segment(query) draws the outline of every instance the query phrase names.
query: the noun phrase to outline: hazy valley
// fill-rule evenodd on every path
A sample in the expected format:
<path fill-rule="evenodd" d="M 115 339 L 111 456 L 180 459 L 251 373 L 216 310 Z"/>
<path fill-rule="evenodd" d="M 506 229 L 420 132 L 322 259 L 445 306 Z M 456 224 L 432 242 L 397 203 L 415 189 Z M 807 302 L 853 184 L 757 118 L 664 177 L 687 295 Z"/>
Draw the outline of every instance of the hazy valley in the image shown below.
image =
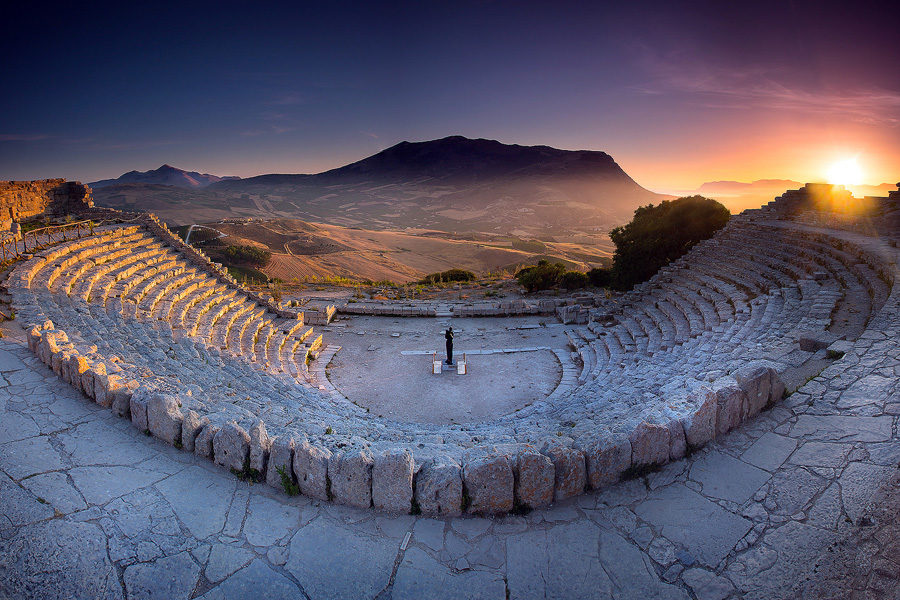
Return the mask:
<path fill-rule="evenodd" d="M 636 207 L 667 198 L 640 187 L 604 152 L 559 150 L 545 146 L 520 146 L 456 136 L 420 143 L 403 142 L 356 163 L 315 175 L 272 174 L 249 178 L 218 181 L 201 188 L 163 184 L 159 178 L 135 184 L 130 176 L 117 183 L 106 183 L 94 191 L 96 203 L 114 208 L 152 211 L 170 223 L 193 223 L 237 217 L 292 218 L 337 225 L 383 230 L 426 229 L 459 233 L 485 233 L 539 238 L 576 233 L 606 233 L 610 228 L 628 221 Z"/>

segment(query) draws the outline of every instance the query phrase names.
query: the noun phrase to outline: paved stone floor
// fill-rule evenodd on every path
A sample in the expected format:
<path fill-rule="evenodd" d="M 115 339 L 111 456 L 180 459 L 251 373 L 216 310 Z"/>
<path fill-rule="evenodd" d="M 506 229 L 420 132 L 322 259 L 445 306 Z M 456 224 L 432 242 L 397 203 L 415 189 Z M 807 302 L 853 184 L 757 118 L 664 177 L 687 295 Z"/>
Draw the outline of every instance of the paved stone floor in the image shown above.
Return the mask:
<path fill-rule="evenodd" d="M 345 317 L 323 330 L 327 343 L 340 346 L 327 370 L 327 378 L 344 396 L 378 415 L 401 421 L 442 424 L 476 422 L 511 413 L 551 394 L 561 381 L 563 367 L 575 367 L 570 358 L 564 326 L 547 317 L 481 318 L 462 318 L 450 319 L 371 317 Z M 445 356 L 443 332 L 449 324 L 455 329 L 454 356 L 458 361 L 466 352 L 470 374 L 462 376 L 450 371 L 437 375 L 431 375 L 432 351 L 442 360 Z M 553 349 L 566 361 L 563 366 Z"/>
<path fill-rule="evenodd" d="M 897 598 L 900 533 L 897 526 L 900 392 L 900 337 L 866 333 L 858 344 L 868 349 L 861 359 L 849 354 L 825 377 L 816 378 L 781 403 L 704 450 L 649 475 L 521 517 L 437 519 L 363 511 L 287 496 L 263 485 L 247 485 L 208 462 L 146 436 L 68 387 L 35 359 L 10 329 L 0 345 L 0 598 L 379 598 L 383 599 L 430 598 L 847 598 Z"/>

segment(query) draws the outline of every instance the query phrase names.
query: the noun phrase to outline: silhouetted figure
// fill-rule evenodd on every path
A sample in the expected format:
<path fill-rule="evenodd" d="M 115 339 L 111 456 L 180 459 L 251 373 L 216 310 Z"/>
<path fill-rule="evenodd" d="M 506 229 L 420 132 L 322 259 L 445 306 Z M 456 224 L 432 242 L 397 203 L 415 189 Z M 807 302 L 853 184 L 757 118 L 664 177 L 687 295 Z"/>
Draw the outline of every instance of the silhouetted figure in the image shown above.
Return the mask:
<path fill-rule="evenodd" d="M 446 363 L 450 366 L 453 362 L 453 332 L 452 327 L 448 327 L 448 328 L 445 332 L 446 346 L 446 350 L 447 356 Z"/>

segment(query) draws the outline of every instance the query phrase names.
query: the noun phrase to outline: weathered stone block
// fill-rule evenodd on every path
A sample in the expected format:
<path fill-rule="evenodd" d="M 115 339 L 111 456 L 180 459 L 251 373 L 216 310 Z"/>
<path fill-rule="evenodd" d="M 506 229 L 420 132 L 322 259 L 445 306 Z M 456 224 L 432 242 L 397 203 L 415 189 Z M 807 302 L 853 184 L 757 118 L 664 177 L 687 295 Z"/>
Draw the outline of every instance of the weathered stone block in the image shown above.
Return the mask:
<path fill-rule="evenodd" d="M 454 460 L 449 457 L 441 456 L 426 463 L 421 467 L 415 477 L 415 498 L 423 514 L 455 516 L 461 514 L 462 497 L 463 489 L 461 466 Z"/>
<path fill-rule="evenodd" d="M 680 419 L 675 418 L 666 425 L 669 431 L 669 460 L 677 460 L 683 457 L 686 453 L 687 447 L 685 433 Z"/>
<path fill-rule="evenodd" d="M 66 372 L 65 379 L 77 390 L 83 392 L 82 378 L 84 373 L 89 370 L 90 366 L 86 358 L 74 352 L 70 356 L 66 368 Z"/>
<path fill-rule="evenodd" d="M 362 508 L 370 508 L 372 500 L 371 491 L 373 460 L 367 452 L 362 450 L 349 450 L 341 453 L 332 455 L 328 462 L 328 474 L 331 484 L 331 491 L 333 499 L 339 503 Z"/>
<path fill-rule="evenodd" d="M 514 498 L 517 505 L 533 508 L 537 508 L 548 505 L 553 501 L 555 481 L 555 469 L 554 464 L 550 457 L 542 454 L 533 448 L 524 448 L 516 454 L 514 466 Z"/>
<path fill-rule="evenodd" d="M 331 483 L 329 470 L 332 457 L 332 453 L 329 449 L 314 445 L 305 440 L 296 447 L 294 458 L 294 470 L 301 492 L 305 495 L 322 500 L 331 500 Z"/>
<path fill-rule="evenodd" d="M 270 439 L 269 454 L 267 462 L 266 481 L 268 485 L 277 489 L 283 490 L 282 480 L 278 469 L 281 467 L 288 477 L 293 477 L 292 472 L 296 458 L 295 455 L 295 441 L 293 437 L 286 434 L 282 434 Z"/>
<path fill-rule="evenodd" d="M 62 370 L 62 364 L 68 360 L 68 353 L 59 348 L 54 346 L 52 349 L 48 350 L 49 362 L 47 363 L 52 369 L 55 374 L 60 377 L 63 377 Z"/>
<path fill-rule="evenodd" d="M 104 374 L 94 373 L 94 400 L 99 405 L 108 408 L 111 404 L 111 396 L 107 393 L 109 385 L 109 379 L 110 375 Z"/>
<path fill-rule="evenodd" d="M 770 404 L 782 398 L 784 391 L 784 386 L 774 364 L 769 361 L 754 361 L 737 370 L 733 375 L 739 386 L 744 392 L 747 398 L 748 416 L 754 416 Z"/>
<path fill-rule="evenodd" d="M 717 395 L 713 390 L 702 386 L 694 392 L 696 406 L 691 413 L 682 418 L 682 423 L 687 444 L 693 448 L 699 447 L 714 439 L 716 435 Z"/>
<path fill-rule="evenodd" d="M 152 394 L 147 403 L 147 416 L 148 428 L 153 435 L 173 446 L 182 443 L 182 427 L 183 415 L 177 401 L 173 396 L 161 394 Z"/>
<path fill-rule="evenodd" d="M 214 461 L 219 465 L 239 471 L 244 469 L 245 461 L 249 461 L 249 453 L 250 435 L 234 421 L 225 424 L 213 438 Z"/>
<path fill-rule="evenodd" d="M 60 352 L 59 367 L 59 371 L 58 376 L 63 379 L 67 383 L 71 383 L 70 372 L 70 367 L 69 369 L 70 362 L 73 356 L 73 351 L 70 347 L 69 349 L 65 349 Z"/>
<path fill-rule="evenodd" d="M 632 465 L 636 467 L 646 465 L 664 464 L 668 461 L 670 450 L 670 434 L 668 426 L 642 421 L 630 436 L 632 451 Z"/>
<path fill-rule="evenodd" d="M 631 442 L 627 435 L 619 433 L 605 432 L 587 444 L 582 449 L 585 455 L 587 471 L 587 481 L 589 488 L 598 489 L 617 482 L 621 479 L 622 474 L 628 470 L 632 463 L 632 451 Z"/>
<path fill-rule="evenodd" d="M 82 387 L 86 395 L 96 401 L 97 394 L 96 385 L 96 377 L 106 375 L 106 368 L 104 363 L 96 363 L 83 373 L 82 378 Z"/>
<path fill-rule="evenodd" d="M 737 427 L 747 417 L 747 400 L 746 395 L 737 384 L 736 380 L 731 377 L 725 377 L 714 382 L 713 386 L 716 396 L 717 411 L 716 416 L 716 429 L 717 435 L 721 435 Z"/>
<path fill-rule="evenodd" d="M 553 461 L 555 477 L 554 490 L 554 501 L 561 501 L 584 492 L 586 484 L 586 466 L 583 452 L 577 449 L 567 447 L 551 442 L 542 447 L 541 452 Z"/>
<path fill-rule="evenodd" d="M 131 386 L 132 383 L 137 384 L 134 380 L 130 381 L 119 380 L 116 384 L 118 386 L 107 391 L 108 397 L 111 392 L 113 395 L 111 402 L 111 410 L 120 417 L 130 418 L 130 401 L 136 387 Z M 110 386 L 114 385 L 112 376 L 109 377 Z M 123 385 L 118 385 L 119 382 Z"/>
<path fill-rule="evenodd" d="M 468 512 L 479 514 L 486 514 L 505 513 L 512 509 L 514 498 L 514 477 L 508 457 L 504 455 L 481 454 L 475 455 L 464 463 L 463 472 L 464 489 L 468 497 Z"/>
<path fill-rule="evenodd" d="M 206 416 L 200 417 L 197 412 L 189 409 L 183 419 L 182 426 L 182 442 L 184 450 L 191 452 L 195 452 L 196 444 L 196 440 L 203 427 L 209 424 L 209 418 Z"/>
<path fill-rule="evenodd" d="M 735 372 L 734 376 L 737 381 L 739 386 L 747 397 L 748 417 L 751 417 L 759 413 L 766 405 L 768 401 L 770 380 L 768 370 L 764 367 L 752 364 Z"/>
<path fill-rule="evenodd" d="M 261 474 L 265 473 L 265 467 L 269 452 L 271 442 L 266 430 L 265 423 L 259 419 L 250 430 L 250 452 L 249 457 L 250 461 L 249 466 Z M 290 472 L 290 468 L 286 471 Z"/>
<path fill-rule="evenodd" d="M 410 452 L 405 449 L 392 449 L 375 455 L 372 471 L 372 503 L 375 508 L 405 513 L 410 510 L 413 493 L 414 460 Z"/>
<path fill-rule="evenodd" d="M 194 453 L 199 456 L 212 459 L 214 456 L 214 449 L 213 442 L 215 437 L 221 429 L 221 425 L 210 423 L 201 428 L 195 439 L 195 444 Z"/>
<path fill-rule="evenodd" d="M 146 388 L 141 387 L 130 395 L 130 407 L 129 411 L 132 424 L 141 431 L 146 431 L 149 429 L 147 415 L 147 404 L 149 400 L 149 394 Z"/>
<path fill-rule="evenodd" d="M 36 325 L 32 326 L 28 333 L 28 345 L 30 350 L 37 355 L 39 354 L 39 347 L 41 339 L 42 334 L 42 330 Z"/>

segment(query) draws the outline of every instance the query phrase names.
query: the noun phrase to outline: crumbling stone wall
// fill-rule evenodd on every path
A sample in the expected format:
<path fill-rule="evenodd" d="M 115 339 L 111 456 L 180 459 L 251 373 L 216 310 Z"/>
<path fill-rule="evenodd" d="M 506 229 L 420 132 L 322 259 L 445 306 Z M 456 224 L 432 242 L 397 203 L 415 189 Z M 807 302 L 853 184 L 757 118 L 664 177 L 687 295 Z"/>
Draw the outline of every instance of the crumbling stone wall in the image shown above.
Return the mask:
<path fill-rule="evenodd" d="M 11 221 L 24 219 L 43 214 L 65 214 L 93 207 L 91 188 L 76 181 L 67 181 L 62 178 L 30 181 L 0 181 L 0 225 L 5 224 L 7 229 Z"/>

